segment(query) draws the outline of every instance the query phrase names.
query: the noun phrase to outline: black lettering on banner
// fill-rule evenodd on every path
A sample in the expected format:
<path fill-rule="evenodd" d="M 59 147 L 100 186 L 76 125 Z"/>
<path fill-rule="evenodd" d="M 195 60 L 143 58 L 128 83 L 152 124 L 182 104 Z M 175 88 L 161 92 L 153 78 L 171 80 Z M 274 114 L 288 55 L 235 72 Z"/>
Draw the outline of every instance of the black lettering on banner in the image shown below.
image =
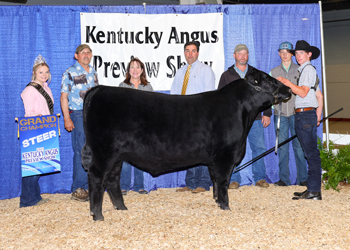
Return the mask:
<path fill-rule="evenodd" d="M 187 42 L 190 40 L 189 37 L 189 33 L 187 32 L 181 32 L 180 35 L 181 33 L 180 37 L 181 35 L 181 43 L 185 44 Z"/>
<path fill-rule="evenodd" d="M 199 36 L 199 32 L 197 30 L 196 32 L 192 32 L 191 35 L 191 39 L 194 40 L 198 40 Z"/>
<path fill-rule="evenodd" d="M 121 62 L 120 63 L 116 62 L 104 62 L 101 56 L 95 55 L 97 56 L 93 56 L 93 66 L 96 71 L 97 71 L 97 69 L 102 67 L 103 64 L 103 77 L 107 78 L 109 77 L 109 73 L 110 71 L 113 78 L 118 78 L 122 76 L 120 74 L 121 72 L 124 77 L 126 76 L 126 68 L 127 63 Z M 159 73 L 155 71 L 160 69 L 158 64 L 158 69 L 155 68 L 155 66 L 151 66 L 151 71 L 152 69 L 154 74 Z M 131 58 L 132 60 L 133 56 L 131 56 Z M 117 71 L 122 71 L 120 72 L 119 72 Z"/>
<path fill-rule="evenodd" d="M 127 68 L 126 64 L 127 66 L 127 64 L 123 62 L 121 64 L 121 68 L 123 76 L 124 78 L 126 76 Z"/>
<path fill-rule="evenodd" d="M 107 43 L 116 43 L 116 33 L 112 31 L 111 32 L 107 32 Z"/>
<path fill-rule="evenodd" d="M 154 32 L 154 35 L 157 42 L 157 46 L 154 47 L 154 49 L 157 49 L 159 47 L 160 43 L 163 33 L 164 32 L 160 32 L 160 36 L 159 37 L 158 32 Z"/>
<path fill-rule="evenodd" d="M 139 44 L 143 44 L 144 42 L 145 41 L 141 41 L 139 37 L 141 34 L 142 36 L 142 32 L 141 31 L 136 33 L 136 37 L 135 38 L 137 43 Z"/>
<path fill-rule="evenodd" d="M 169 75 L 168 73 L 166 74 L 167 78 L 173 78 L 175 76 L 176 72 L 176 68 L 171 62 L 171 60 L 174 60 L 174 56 L 168 56 L 166 62 L 167 66 L 171 71 L 171 72 Z"/>
<path fill-rule="evenodd" d="M 118 42 L 121 44 L 123 44 L 122 40 L 122 36 L 123 32 L 121 27 L 120 30 L 117 32 L 118 36 Z"/>
<path fill-rule="evenodd" d="M 93 63 L 95 71 L 97 71 L 97 68 L 100 68 L 102 64 L 102 60 L 101 56 L 93 56 Z"/>
<path fill-rule="evenodd" d="M 177 58 L 177 68 L 179 69 L 187 63 L 185 62 L 181 62 L 181 56 L 178 55 Z"/>
<path fill-rule="evenodd" d="M 154 32 L 151 32 L 149 35 L 149 27 L 145 27 L 145 42 L 146 44 L 150 43 L 154 43 L 152 36 Z"/>
<path fill-rule="evenodd" d="M 110 62 L 104 62 L 104 77 L 108 78 L 106 77 L 108 77 L 107 70 L 108 72 L 108 67 L 110 66 Z"/>
<path fill-rule="evenodd" d="M 206 32 L 202 31 L 200 32 L 201 36 L 201 43 L 209 43 L 210 32 Z"/>
<path fill-rule="evenodd" d="M 113 63 L 111 67 L 112 77 L 115 78 L 119 78 L 120 74 L 118 74 L 115 72 L 120 70 L 120 67 L 118 63 L 116 62 L 114 63 Z"/>
<path fill-rule="evenodd" d="M 167 75 L 167 78 L 173 78 L 175 76 L 177 69 L 179 69 L 185 65 L 187 63 L 181 61 L 181 57 L 179 54 L 177 57 L 176 55 L 177 63 L 176 61 L 177 68 L 172 62 L 173 59 L 174 61 L 175 57 L 173 56 L 168 56 L 166 62 L 167 66 L 171 71 L 170 75 L 169 73 L 165 74 Z"/>
<path fill-rule="evenodd" d="M 134 43 L 134 32 L 129 32 L 125 34 L 125 41 L 128 45 L 129 43 L 132 44 Z"/>
<path fill-rule="evenodd" d="M 219 39 L 217 35 L 217 31 L 215 30 L 211 33 L 211 37 L 214 39 L 210 41 L 213 43 L 217 43 L 219 40 Z"/>
<path fill-rule="evenodd" d="M 180 44 L 178 43 L 184 44 L 189 41 L 194 41 L 198 40 L 202 43 L 215 43 L 219 41 L 217 34 L 218 33 L 216 30 L 212 31 L 195 31 L 191 33 L 185 31 L 183 32 L 178 33 L 176 27 L 171 27 L 171 30 L 168 42 L 168 44 L 170 44 L 174 41 L 171 40 L 174 40 L 175 44 Z"/>
<path fill-rule="evenodd" d="M 86 41 L 84 42 L 89 43 L 90 43 L 89 37 L 90 39 L 91 37 L 92 43 L 96 43 L 96 39 L 94 38 L 93 33 L 96 27 L 97 26 L 93 26 L 93 28 L 90 33 L 90 26 L 86 26 Z"/>
<path fill-rule="evenodd" d="M 155 49 L 159 48 L 163 33 L 163 32 L 150 31 L 149 27 L 145 27 L 145 31 L 139 31 L 135 33 L 134 31 L 123 31 L 121 27 L 117 32 L 113 31 L 96 31 L 96 26 L 86 26 L 86 32 L 85 43 L 97 43 L 104 44 L 102 43 L 114 44 L 118 43 L 121 44 L 125 43 L 130 44 L 134 44 L 135 42 L 138 44 L 156 44 Z M 170 35 L 168 40 L 168 44 L 174 43 L 175 44 L 184 44 L 189 41 L 196 40 L 200 41 L 202 43 L 217 43 L 219 39 L 218 36 L 218 31 L 215 30 L 211 31 L 195 31 L 190 33 L 186 31 L 178 32 L 176 27 L 171 27 Z"/>
<path fill-rule="evenodd" d="M 213 61 L 208 61 L 210 62 L 204 61 L 201 62 L 211 67 L 212 68 Z"/>
<path fill-rule="evenodd" d="M 168 44 L 171 44 L 171 40 L 173 39 L 175 40 L 175 44 L 176 44 L 180 43 L 176 29 L 176 27 L 171 27 L 171 30 L 168 42 Z"/>
<path fill-rule="evenodd" d="M 154 63 L 156 62 L 148 63 L 150 62 L 146 62 L 145 65 L 148 77 L 151 78 L 152 78 L 152 73 L 156 79 L 158 76 L 160 64 L 160 62 Z"/>
<path fill-rule="evenodd" d="M 100 39 L 105 37 L 105 35 L 103 31 L 99 31 L 99 33 L 98 31 L 96 37 L 98 42 L 101 43 L 105 43 L 105 40 L 102 40 Z"/>

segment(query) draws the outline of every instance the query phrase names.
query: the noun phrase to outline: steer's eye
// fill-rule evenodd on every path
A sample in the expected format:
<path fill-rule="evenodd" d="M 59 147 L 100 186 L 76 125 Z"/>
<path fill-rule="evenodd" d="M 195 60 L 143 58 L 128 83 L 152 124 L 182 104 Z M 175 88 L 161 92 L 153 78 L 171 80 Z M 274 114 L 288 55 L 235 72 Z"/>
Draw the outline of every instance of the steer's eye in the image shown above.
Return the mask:
<path fill-rule="evenodd" d="M 256 79 L 255 81 L 256 85 L 258 82 Z"/>

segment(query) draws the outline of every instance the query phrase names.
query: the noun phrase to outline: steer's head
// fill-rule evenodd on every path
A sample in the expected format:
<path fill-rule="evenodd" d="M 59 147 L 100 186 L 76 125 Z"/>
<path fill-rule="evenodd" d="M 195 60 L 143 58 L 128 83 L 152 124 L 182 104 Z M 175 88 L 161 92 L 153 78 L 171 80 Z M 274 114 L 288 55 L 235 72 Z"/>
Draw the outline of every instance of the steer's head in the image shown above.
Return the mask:
<path fill-rule="evenodd" d="M 264 72 L 261 71 L 254 68 L 253 70 L 246 74 L 245 79 L 249 85 L 253 87 L 257 91 L 261 92 L 262 93 L 270 94 L 273 98 L 273 102 L 276 103 L 286 100 L 290 98 L 292 92 L 290 88 L 286 86 L 276 79 L 272 77 Z"/>

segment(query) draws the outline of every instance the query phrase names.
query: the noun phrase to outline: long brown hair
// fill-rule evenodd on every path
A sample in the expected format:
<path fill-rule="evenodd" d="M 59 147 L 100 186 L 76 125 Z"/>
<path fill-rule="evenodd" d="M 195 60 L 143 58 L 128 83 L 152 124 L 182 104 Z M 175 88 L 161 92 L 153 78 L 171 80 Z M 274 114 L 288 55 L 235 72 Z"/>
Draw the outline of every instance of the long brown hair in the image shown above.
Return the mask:
<path fill-rule="evenodd" d="M 127 67 L 126 77 L 124 81 L 125 84 L 131 85 L 130 81 L 131 77 L 130 72 L 130 68 L 132 63 L 135 62 L 140 66 L 143 71 L 142 72 L 140 76 L 141 84 L 145 86 L 146 86 L 148 82 L 147 79 L 145 71 L 145 67 L 143 63 L 142 63 L 140 59 L 136 58 L 132 58 Z"/>

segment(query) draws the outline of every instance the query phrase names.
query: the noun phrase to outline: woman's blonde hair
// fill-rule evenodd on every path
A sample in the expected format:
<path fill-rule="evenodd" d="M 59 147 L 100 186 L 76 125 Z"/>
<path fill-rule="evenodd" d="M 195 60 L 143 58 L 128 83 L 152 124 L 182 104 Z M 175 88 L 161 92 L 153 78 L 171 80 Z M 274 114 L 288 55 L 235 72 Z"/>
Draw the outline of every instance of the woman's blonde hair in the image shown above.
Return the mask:
<path fill-rule="evenodd" d="M 47 82 L 50 83 L 51 81 L 51 75 L 49 66 L 46 64 L 48 63 L 42 62 L 44 63 L 39 63 L 34 65 L 33 68 L 32 74 L 31 81 L 35 81 L 35 73 L 37 69 L 43 66 L 49 67 L 48 68 L 49 70 L 49 76 Z"/>

